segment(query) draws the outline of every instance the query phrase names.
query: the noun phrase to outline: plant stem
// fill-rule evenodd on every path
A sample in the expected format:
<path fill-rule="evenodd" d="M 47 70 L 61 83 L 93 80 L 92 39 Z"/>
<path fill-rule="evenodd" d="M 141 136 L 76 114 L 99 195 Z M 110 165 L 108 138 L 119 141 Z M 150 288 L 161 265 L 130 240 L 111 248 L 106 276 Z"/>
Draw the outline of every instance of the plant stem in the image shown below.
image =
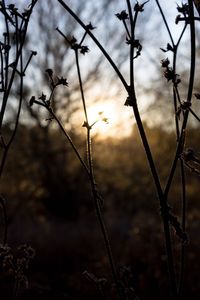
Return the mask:
<path fill-rule="evenodd" d="M 4 116 L 8 100 L 10 93 L 11 87 L 12 87 L 16 72 L 17 72 L 17 67 L 20 56 L 23 50 L 23 48 L 25 40 L 29 22 L 31 14 L 35 4 L 36 4 L 37 0 L 33 1 L 32 2 L 29 14 L 24 24 L 23 29 L 21 27 L 21 32 L 23 31 L 23 34 L 20 40 L 20 45 L 15 57 L 14 66 L 8 83 L 7 85 L 8 77 L 8 72 L 9 54 L 9 50 L 8 53 L 6 55 L 6 64 L 5 66 L 6 70 L 6 74 L 5 81 L 6 81 L 5 85 L 5 89 L 2 102 L 0 114 L 0 132 L 1 130 Z M 7 28 L 7 32 L 8 38 L 7 36 L 8 41 L 8 45 L 10 45 L 9 42 L 9 31 L 8 20 L 6 19 Z M 4 2 L 5 1 L 1 2 L 4 3 Z"/>
<path fill-rule="evenodd" d="M 128 92 L 128 86 L 123 76 L 116 65 L 112 59 L 109 55 L 104 48 L 92 33 L 87 27 L 80 19 L 76 14 L 76 13 L 72 11 L 66 3 L 62 0 L 57 0 L 64 8 L 65 10 L 69 12 L 74 19 L 80 24 L 95 43 L 106 58 L 117 74 L 122 83 Z"/>
<path fill-rule="evenodd" d="M 186 230 L 186 184 L 185 173 L 184 164 L 182 160 L 180 160 L 181 176 L 182 183 L 181 181 L 182 187 L 182 209 L 181 224 L 183 232 L 187 231 Z M 180 298 L 183 290 L 184 276 L 185 257 L 185 244 L 182 243 L 181 246 L 180 266 L 179 278 L 178 287 L 178 294 Z"/>
<path fill-rule="evenodd" d="M 118 292 L 119 298 L 119 299 L 123 299 L 123 295 L 122 291 L 119 286 L 118 277 L 114 260 L 113 256 L 110 242 L 104 219 L 102 214 L 100 201 L 100 196 L 97 187 L 94 174 L 93 165 L 92 147 L 91 138 L 91 132 L 92 126 L 90 126 L 88 118 L 86 103 L 83 88 L 81 73 L 79 62 L 78 50 L 75 50 L 76 63 L 78 76 L 82 102 L 85 118 L 86 122 L 87 136 L 87 155 L 88 165 L 90 176 L 89 175 L 91 189 L 95 206 L 97 217 L 103 237 L 108 258 L 112 273 L 113 279 L 115 283 Z"/>
<path fill-rule="evenodd" d="M 164 14 L 162 9 L 158 0 L 155 0 L 159 9 L 161 15 L 164 23 L 166 27 L 168 33 L 173 47 L 174 47 L 175 44 L 173 38 L 169 27 Z"/>
<path fill-rule="evenodd" d="M 78 150 L 72 140 L 68 133 L 66 131 L 62 124 L 56 115 L 53 111 L 51 107 L 45 106 L 45 105 L 40 103 L 40 102 L 35 101 L 35 103 L 39 103 L 37 104 L 44 106 L 49 112 L 55 120 L 63 133 L 67 139 L 71 146 L 74 151 L 74 152 L 81 164 L 85 170 L 89 178 L 90 178 L 90 173 L 88 168 L 81 156 Z"/>
<path fill-rule="evenodd" d="M 187 102 L 191 103 L 192 98 L 192 94 L 194 82 L 195 66 L 195 52 L 196 48 L 195 44 L 195 32 L 194 17 L 193 2 L 192 0 L 188 0 L 190 16 L 190 32 L 191 38 L 190 36 L 191 52 L 191 58 L 190 73 L 189 84 L 188 89 Z M 164 193 L 166 198 L 167 197 L 176 168 L 176 166 L 182 150 L 185 138 L 185 133 L 187 125 L 189 110 L 185 110 L 184 117 L 181 129 L 180 136 L 175 155 L 172 165 L 171 169 L 165 189 Z"/>
<path fill-rule="evenodd" d="M 135 94 L 134 81 L 134 72 L 133 51 L 133 47 L 131 44 L 130 57 L 130 92 L 129 97 L 131 98 L 131 102 L 133 107 L 133 111 L 144 148 L 145 152 L 150 168 L 153 177 L 157 192 L 160 203 L 164 230 L 166 250 L 168 262 L 169 276 L 170 280 L 171 290 L 174 300 L 177 294 L 176 281 L 173 258 L 170 232 L 168 216 L 168 211 L 167 198 L 164 196 L 157 171 L 155 165 L 149 144 L 146 135 L 143 124 L 141 120 L 140 114 L 138 109 L 137 102 Z M 129 0 L 127 0 L 127 3 L 131 25 L 131 36 L 132 42 L 134 39 L 134 33 L 136 24 L 137 16 L 137 11 L 133 19 L 132 12 L 132 8 Z"/>

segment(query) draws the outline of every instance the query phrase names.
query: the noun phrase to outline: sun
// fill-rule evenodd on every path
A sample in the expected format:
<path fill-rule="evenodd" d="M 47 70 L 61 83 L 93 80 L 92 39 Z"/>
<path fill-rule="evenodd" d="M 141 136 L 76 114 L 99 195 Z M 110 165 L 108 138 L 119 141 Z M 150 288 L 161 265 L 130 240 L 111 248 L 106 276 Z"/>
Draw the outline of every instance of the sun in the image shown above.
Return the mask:
<path fill-rule="evenodd" d="M 95 134 L 100 138 L 115 137 L 115 138 L 119 137 L 119 138 L 126 135 L 128 136 L 129 135 L 131 130 L 132 130 L 132 126 L 130 126 L 130 122 L 127 120 L 130 120 L 130 115 L 124 107 L 119 107 L 119 105 L 114 101 L 109 101 L 111 102 L 95 103 L 87 108 L 89 125 L 91 126 L 92 124 L 92 130 L 93 134 Z"/>
<path fill-rule="evenodd" d="M 104 104 L 102 105 L 98 104 L 94 104 L 87 109 L 88 119 L 90 126 L 92 126 L 92 131 L 99 135 L 106 135 L 108 132 L 112 127 L 113 121 L 115 118 L 115 116 L 112 109 L 112 105 L 110 104 Z"/>
<path fill-rule="evenodd" d="M 118 98 L 114 97 L 113 98 L 104 100 L 98 101 L 93 102 L 87 105 L 87 109 L 88 123 L 92 128 L 91 135 L 99 139 L 113 138 L 118 139 L 116 138 L 122 139 L 121 138 L 130 136 L 133 130 L 133 127 L 135 123 L 132 110 L 130 107 L 124 106 L 124 103 L 120 102 Z M 80 108 L 73 116 L 71 120 L 72 124 L 77 128 L 79 128 L 81 134 L 85 134 L 85 126 L 82 126 L 86 120 L 84 114 L 83 109 Z"/>

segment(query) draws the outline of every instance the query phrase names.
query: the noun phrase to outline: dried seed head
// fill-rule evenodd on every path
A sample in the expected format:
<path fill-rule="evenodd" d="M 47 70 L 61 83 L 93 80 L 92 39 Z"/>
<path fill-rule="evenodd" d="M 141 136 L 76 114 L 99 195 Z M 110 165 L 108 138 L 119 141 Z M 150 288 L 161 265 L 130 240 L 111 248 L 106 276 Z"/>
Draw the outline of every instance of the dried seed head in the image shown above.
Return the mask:
<path fill-rule="evenodd" d="M 162 59 L 161 62 L 161 67 L 164 68 L 168 68 L 168 67 L 170 63 L 169 59 L 167 57 L 166 59 Z"/>
<path fill-rule="evenodd" d="M 30 107 L 33 106 L 33 105 L 35 101 L 35 96 L 32 96 L 30 100 L 29 99 L 29 103 Z"/>
<path fill-rule="evenodd" d="M 53 76 L 53 70 L 49 68 L 44 71 L 50 76 L 48 77 L 51 77 Z"/>
<path fill-rule="evenodd" d="M 83 53 L 81 54 L 86 55 L 84 54 L 89 52 L 89 47 L 87 46 L 81 46 L 80 53 Z"/>
<path fill-rule="evenodd" d="M 115 14 L 118 19 L 122 21 L 127 20 L 129 17 L 126 11 L 127 10 L 122 10 L 124 11 L 120 11 L 122 12 L 120 13 Z"/>

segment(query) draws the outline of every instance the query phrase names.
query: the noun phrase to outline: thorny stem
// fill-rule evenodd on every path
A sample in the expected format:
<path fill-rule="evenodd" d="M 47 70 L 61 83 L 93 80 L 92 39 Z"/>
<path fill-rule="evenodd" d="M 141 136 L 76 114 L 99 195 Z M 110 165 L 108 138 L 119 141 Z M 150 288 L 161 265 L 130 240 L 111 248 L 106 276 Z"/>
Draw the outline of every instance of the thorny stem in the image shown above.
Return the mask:
<path fill-rule="evenodd" d="M 87 143 L 88 159 L 90 174 L 90 180 L 91 188 L 95 206 L 96 213 L 103 236 L 103 238 L 105 245 L 111 269 L 114 282 L 116 286 L 119 297 L 120 300 L 124 299 L 123 293 L 120 286 L 119 285 L 118 277 L 114 260 L 113 256 L 110 242 L 106 226 L 105 225 L 104 219 L 102 214 L 100 200 L 95 181 L 94 173 L 93 168 L 92 155 L 91 140 L 90 131 L 91 133 L 91 128 L 87 128 Z"/>
<path fill-rule="evenodd" d="M 86 103 L 84 95 L 82 80 L 81 75 L 79 62 L 78 51 L 76 48 L 75 53 L 76 63 L 78 76 L 80 89 L 81 93 L 82 104 L 83 106 L 85 118 L 88 126 L 89 128 L 88 118 L 86 106 Z"/>
<path fill-rule="evenodd" d="M 91 188 L 92 193 L 96 212 L 99 224 L 102 232 L 103 238 L 105 245 L 107 254 L 113 277 L 114 282 L 115 282 L 119 297 L 119 299 L 123 299 L 122 291 L 121 290 L 119 286 L 118 277 L 114 260 L 111 248 L 111 246 L 107 230 L 105 224 L 101 209 L 100 198 L 99 192 L 98 192 L 94 174 L 93 163 L 92 149 L 91 136 L 91 132 L 92 126 L 89 125 L 86 103 L 84 94 L 82 81 L 80 67 L 79 62 L 79 58 L 77 49 L 75 49 L 75 53 L 77 70 L 81 95 L 81 96 L 83 107 L 86 122 L 87 136 L 87 154 L 88 164 L 90 176 L 89 176 Z"/>

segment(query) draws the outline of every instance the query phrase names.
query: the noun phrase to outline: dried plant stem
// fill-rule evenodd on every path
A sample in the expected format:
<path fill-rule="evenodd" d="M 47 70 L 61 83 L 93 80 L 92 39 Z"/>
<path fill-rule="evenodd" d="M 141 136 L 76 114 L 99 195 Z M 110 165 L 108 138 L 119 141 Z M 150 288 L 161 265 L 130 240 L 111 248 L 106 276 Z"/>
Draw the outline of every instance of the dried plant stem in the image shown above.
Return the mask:
<path fill-rule="evenodd" d="M 80 19 L 69 7 L 63 0 L 57 0 L 63 7 L 82 27 L 85 31 L 82 42 L 87 34 L 88 34 L 103 54 L 116 73 L 128 94 L 130 101 L 130 106 L 132 106 L 134 115 L 146 155 L 153 179 L 156 187 L 161 209 L 164 230 L 166 249 L 168 264 L 171 291 L 171 295 L 174 300 L 178 298 L 183 282 L 184 258 L 184 249 L 182 246 L 179 285 L 177 290 L 177 282 L 176 278 L 170 230 L 168 197 L 179 159 L 182 152 L 185 140 L 185 132 L 187 127 L 189 111 L 198 119 L 196 115 L 190 108 L 185 110 L 183 114 L 183 120 L 181 126 L 177 114 L 175 118 L 177 141 L 177 146 L 171 168 L 164 191 L 163 190 L 150 147 L 148 139 L 146 135 L 137 104 L 134 82 L 134 65 L 135 29 L 138 13 L 137 8 L 133 17 L 132 6 L 130 0 L 126 0 L 130 21 L 131 29 L 130 32 L 125 21 L 123 23 L 130 42 L 130 83 L 128 84 L 110 56 L 84 23 Z M 96 185 L 92 160 L 91 131 L 92 127 L 89 123 L 83 89 L 78 56 L 78 50 L 75 50 L 77 70 L 78 74 L 82 100 L 85 117 L 85 126 L 87 130 L 87 166 L 83 161 L 73 143 L 64 129 L 62 125 L 53 112 L 50 107 L 47 108 L 57 122 L 61 129 L 64 133 L 72 146 L 78 158 L 88 174 L 97 214 L 103 235 L 115 283 L 118 288 L 118 278 L 113 259 L 110 244 L 101 211 L 99 196 Z M 175 43 L 165 16 L 158 0 L 155 0 L 170 38 L 172 46 L 172 50 L 174 54 L 173 69 L 174 73 L 176 69 L 176 64 L 177 50 L 184 33 L 188 24 L 190 25 L 191 43 L 191 61 L 187 100 L 188 103 L 191 103 L 194 80 L 195 60 L 195 33 L 193 4 L 193 0 L 188 0 L 189 14 L 189 18 L 185 19 L 185 24 L 176 44 Z M 185 231 L 186 217 L 186 204 L 185 175 L 183 162 L 180 162 L 182 187 L 182 225 L 183 231 Z M 179 93 L 176 83 L 175 82 L 173 88 L 174 108 L 177 113 L 178 103 L 181 104 Z M 119 297 L 123 296 L 119 293 Z"/>
<path fill-rule="evenodd" d="M 65 137 L 66 137 L 74 152 L 84 169 L 89 177 L 90 177 L 90 173 L 88 168 L 81 156 L 78 150 L 72 140 L 68 133 L 66 131 L 64 127 L 61 122 L 53 111 L 52 108 L 41 104 L 40 102 L 36 101 L 35 102 L 36 104 L 44 106 L 49 112 L 52 116 L 53 118 L 57 123 L 59 127 L 63 133 Z"/>
<path fill-rule="evenodd" d="M 15 75 L 17 71 L 17 67 L 20 56 L 21 56 L 25 40 L 29 22 L 32 11 L 37 1 L 38 0 L 34 0 L 31 5 L 30 12 L 25 22 L 23 21 L 22 20 L 22 25 L 24 22 L 23 30 L 23 34 L 21 37 L 20 41 L 20 45 L 17 51 L 11 76 L 8 83 L 8 68 L 9 58 L 9 54 L 6 55 L 6 63 L 5 68 L 7 71 L 6 70 L 5 83 L 5 89 L 2 102 L 0 114 L 0 129 L 1 131 L 4 116 L 8 100 L 15 76 Z M 7 41 L 9 46 L 9 29 L 7 17 L 5 17 L 6 21 L 7 35 L 8 41 Z M 22 32 L 22 28 L 21 26 L 21 30 Z M 5 8 L 5 3 L 4 6 Z"/>
<path fill-rule="evenodd" d="M 184 233 L 186 230 L 186 225 L 185 227 L 186 219 L 186 184 L 185 171 L 184 164 L 182 160 L 179 160 L 180 164 L 181 187 L 182 194 L 181 195 L 182 199 L 181 200 L 182 205 L 181 210 L 181 226 Z M 184 276 L 185 251 L 185 244 L 181 242 L 180 259 L 180 265 L 178 282 L 177 291 L 178 296 L 181 296 L 182 292 Z M 177 142 L 179 142 L 180 138 L 180 134 L 179 119 L 177 114 L 177 110 L 178 106 L 177 101 L 181 106 L 181 101 L 177 84 L 174 84 L 173 87 L 174 110 L 175 119 Z M 174 74 L 176 74 L 176 70 L 177 54 L 178 47 L 182 37 L 188 24 L 185 21 L 185 25 L 179 38 L 177 43 L 174 47 L 173 58 L 173 68 Z"/>
<path fill-rule="evenodd" d="M 194 82 L 195 66 L 195 47 L 196 49 L 195 42 L 195 32 L 194 17 L 193 2 L 190 0 L 188 1 L 190 13 L 190 32 L 191 38 L 190 36 L 191 44 L 191 60 L 190 73 L 189 84 L 188 89 L 187 102 L 191 103 L 192 98 L 192 94 Z M 180 136 L 175 155 L 172 165 L 171 169 L 165 189 L 164 193 L 167 198 L 172 181 L 176 168 L 178 160 L 182 151 L 183 146 L 185 138 L 185 132 L 187 125 L 189 110 L 186 110 L 184 114 L 183 122 L 181 127 Z"/>
<path fill-rule="evenodd" d="M 162 9 L 158 0 L 155 0 L 158 7 L 164 23 L 165 25 L 170 38 L 171 42 L 173 46 L 173 48 L 175 44 L 173 38 L 169 27 L 166 19 Z"/>
<path fill-rule="evenodd" d="M 57 0 L 75 19 L 88 33 L 110 63 L 116 72 L 119 78 L 122 82 L 129 95 L 132 104 L 135 117 L 140 134 L 146 154 L 150 167 L 153 178 L 156 186 L 158 195 L 160 202 L 163 220 L 164 229 L 165 235 L 166 247 L 170 277 L 171 288 L 174 300 L 177 294 L 175 274 L 174 268 L 172 251 L 170 233 L 169 227 L 168 212 L 168 206 L 166 200 L 167 198 L 165 197 L 161 187 L 160 181 L 158 175 L 148 142 L 140 116 L 140 114 L 137 106 L 134 85 L 134 72 L 133 63 L 134 49 L 132 44 L 130 51 L 130 86 L 128 86 L 118 69 L 110 57 L 105 50 L 90 31 L 89 32 L 87 28 L 84 24 L 79 18 L 62 0 Z M 134 30 L 136 21 L 137 13 L 134 19 L 130 16 L 131 22 L 131 32 L 132 40 L 134 37 Z M 129 11 L 129 15 L 132 16 L 132 10 L 131 5 L 129 0 L 127 0 L 127 4 Z"/>
<path fill-rule="evenodd" d="M 95 179 L 94 171 L 93 166 L 92 145 L 91 138 L 91 134 L 92 126 L 90 126 L 88 118 L 87 109 L 84 93 L 83 88 L 81 73 L 79 62 L 78 50 L 76 48 L 75 53 L 77 70 L 81 95 L 82 103 L 86 122 L 87 138 L 86 136 L 87 144 L 87 157 L 89 172 L 90 176 L 89 177 L 91 189 L 95 207 L 97 217 L 103 237 L 108 258 L 112 273 L 113 279 L 115 283 L 118 293 L 119 299 L 124 299 L 122 291 L 119 285 L 117 272 L 112 252 L 110 241 L 108 234 L 103 216 L 101 209 L 101 205 L 100 200 L 101 198 L 97 189 L 97 185 Z"/>
<path fill-rule="evenodd" d="M 145 151 L 146 155 L 154 181 L 157 191 L 158 196 L 159 198 L 162 216 L 164 230 L 166 250 L 167 256 L 169 273 L 171 289 L 172 295 L 175 300 L 177 294 L 176 279 L 173 259 L 172 246 L 170 232 L 168 214 L 169 209 L 167 203 L 167 198 L 164 196 L 157 171 L 155 165 L 151 151 L 141 119 L 136 100 L 134 85 L 133 81 L 134 79 L 134 66 L 132 56 L 133 58 L 133 48 L 130 51 L 130 83 L 131 87 L 129 97 L 132 98 L 131 101 L 133 107 L 133 111 L 141 138 Z M 134 34 L 136 23 L 137 13 L 136 11 L 134 19 L 132 13 L 132 8 L 129 0 L 127 0 L 127 3 L 129 14 L 131 25 L 131 33 L 132 41 L 135 39 Z"/>
<path fill-rule="evenodd" d="M 1 1 L 1 2 L 1 11 L 4 16 L 6 31 L 4 35 L 4 43 L 7 47 L 8 50 L 3 53 L 1 48 L 1 77 L 3 94 L 3 98 L 0 111 L 0 135 L 2 129 L 4 116 L 12 87 L 15 79 L 15 75 L 20 76 L 19 93 L 19 99 L 17 113 L 15 119 L 15 123 L 13 131 L 7 143 L 1 134 L 2 148 L 3 153 L 0 164 L 0 178 L 2 175 L 9 149 L 15 137 L 17 131 L 21 109 L 23 97 L 23 93 L 24 83 L 23 78 L 25 70 L 23 72 L 23 58 L 22 54 L 29 22 L 32 11 L 37 0 L 32 0 L 30 7 L 29 14 L 25 21 L 21 19 L 21 25 L 18 24 L 18 15 L 15 16 L 15 25 L 11 16 L 9 16 L 6 10 L 5 0 Z M 10 52 L 9 50 L 11 46 L 10 43 L 10 30 L 9 23 L 13 26 L 15 26 L 16 41 L 15 58 L 14 64 L 11 75 L 9 79 L 9 64 Z M 5 201 L 0 195 L 0 203 L 2 207 L 4 219 L 4 229 L 3 244 L 5 245 L 7 241 L 7 231 L 8 227 L 7 218 L 7 213 L 6 208 Z M 18 73 L 17 67 L 19 61 L 20 63 L 20 70 Z M 27 67 L 30 61 L 30 59 L 26 66 Z M 20 35 L 18 38 L 18 31 Z"/>
<path fill-rule="evenodd" d="M 23 97 L 23 90 L 24 86 L 23 73 L 22 75 L 23 69 L 23 62 L 22 53 L 20 56 L 20 72 L 21 76 L 20 77 L 19 100 L 17 114 L 15 120 L 15 125 L 12 133 L 10 138 L 8 142 L 4 145 L 3 154 L 0 165 L 0 178 L 1 178 L 6 160 L 7 158 L 8 152 L 13 141 L 17 132 L 18 125 L 20 116 L 22 103 Z"/>
<path fill-rule="evenodd" d="M 76 13 L 72 11 L 68 5 L 62 0 L 57 0 L 63 7 L 66 11 L 68 11 L 71 15 L 81 26 L 87 33 L 98 47 L 100 50 L 104 55 L 108 61 L 115 71 L 122 83 L 125 87 L 128 92 L 128 86 L 126 82 L 126 81 L 116 65 L 112 59 L 101 44 L 87 27 L 80 19 L 76 14 Z"/>
<path fill-rule="evenodd" d="M 158 196 L 160 203 L 162 217 L 165 237 L 166 251 L 167 255 L 168 265 L 170 279 L 171 289 L 173 296 L 174 300 L 175 299 L 177 294 L 176 281 L 175 271 L 174 266 L 172 250 L 172 246 L 170 232 L 169 224 L 168 213 L 169 208 L 167 204 L 167 199 L 163 193 L 157 171 L 154 163 L 149 145 L 146 136 L 140 116 L 137 106 L 135 103 L 133 109 L 137 124 L 143 144 L 148 161 L 150 168 L 154 181 L 157 191 Z"/>
<path fill-rule="evenodd" d="M 57 123 L 59 127 L 67 139 L 75 153 L 78 159 L 82 165 L 88 176 L 90 183 L 95 206 L 96 212 L 100 226 L 103 236 L 106 249 L 108 256 L 109 261 L 111 268 L 114 281 L 118 290 L 120 300 L 121 299 L 123 299 L 122 295 L 121 290 L 118 283 L 118 278 L 114 261 L 111 248 L 109 239 L 107 231 L 101 210 L 100 201 L 100 196 L 96 185 L 93 171 L 92 156 L 91 142 L 90 131 L 92 129 L 87 129 L 87 144 L 88 160 L 88 164 L 89 166 L 86 165 L 69 135 L 68 134 L 62 124 L 53 111 L 50 107 L 43 105 L 39 102 L 35 101 L 36 104 L 44 106 L 49 112 Z"/>

